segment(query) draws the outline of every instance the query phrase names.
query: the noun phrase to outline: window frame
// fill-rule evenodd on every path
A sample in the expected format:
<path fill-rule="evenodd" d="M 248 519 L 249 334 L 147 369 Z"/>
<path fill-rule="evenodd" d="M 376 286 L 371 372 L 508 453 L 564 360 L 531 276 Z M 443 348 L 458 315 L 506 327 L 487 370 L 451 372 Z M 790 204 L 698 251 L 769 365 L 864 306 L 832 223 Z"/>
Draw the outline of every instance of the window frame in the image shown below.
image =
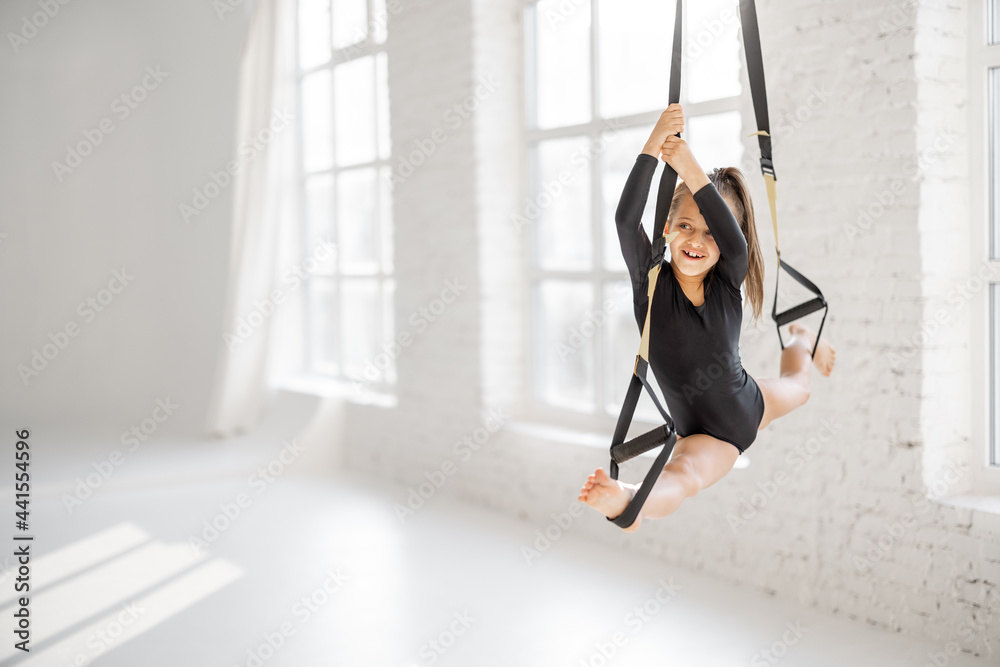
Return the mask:
<path fill-rule="evenodd" d="M 969 456 L 972 472 L 973 492 L 1000 495 L 1000 411 L 996 408 L 1000 395 L 1000 374 L 995 371 L 1000 358 L 1000 308 L 995 308 L 996 299 L 1000 297 L 1000 255 L 993 257 L 994 235 L 1000 233 L 1000 219 L 993 220 L 998 192 L 993 189 L 993 169 L 1000 169 L 1000 150 L 994 154 L 992 146 L 998 139 L 1000 112 L 1000 89 L 991 96 L 991 69 L 996 68 L 1000 78 L 1000 34 L 996 35 L 996 43 L 990 44 L 991 21 L 994 17 L 993 0 L 987 0 L 969 11 L 969 32 L 968 67 L 969 97 L 968 113 L 970 174 L 970 212 L 974 222 L 972 226 L 970 256 L 972 266 L 988 266 L 991 278 L 986 279 L 986 287 L 973 299 L 971 311 L 972 338 L 969 356 L 969 367 L 972 374 L 970 392 L 972 413 Z"/>
<path fill-rule="evenodd" d="M 379 301 L 374 315 L 383 343 L 394 338 L 395 321 L 388 321 L 387 310 L 391 310 L 396 287 L 395 256 L 388 271 L 384 261 L 386 251 L 383 240 L 394 236 L 393 200 L 391 183 L 383 184 L 383 169 L 392 173 L 393 154 L 391 140 L 386 158 L 380 157 L 378 147 L 381 139 L 376 119 L 376 155 L 374 160 L 346 166 L 337 165 L 336 130 L 331 131 L 333 161 L 329 168 L 310 171 L 305 166 L 305 123 L 296 122 L 296 194 L 299 204 L 299 230 L 300 250 L 303 257 L 308 256 L 314 240 L 309 237 L 311 224 L 307 204 L 307 182 L 311 178 L 330 174 L 333 183 L 330 204 L 332 215 L 330 226 L 336 256 L 334 272 L 328 274 L 318 273 L 309 276 L 301 293 L 301 318 L 299 331 L 303 350 L 301 367 L 293 372 L 287 383 L 293 386 L 318 387 L 322 390 L 348 391 L 355 387 L 358 378 L 344 368 L 344 338 L 341 333 L 340 310 L 343 306 L 343 283 L 353 280 L 372 280 L 376 282 Z M 339 230 L 337 183 L 339 174 L 362 169 L 374 169 L 376 173 L 376 186 L 374 252 L 378 260 L 377 270 L 372 273 L 344 272 Z M 390 108 L 380 109 L 377 64 L 379 54 L 388 59 L 388 28 L 383 26 L 385 39 L 380 43 L 375 40 L 373 28 L 381 18 L 376 13 L 376 0 L 366 0 L 366 35 L 365 40 L 337 48 L 332 45 L 332 27 L 330 59 L 326 62 L 306 68 L 301 65 L 300 5 L 302 0 L 294 2 L 295 42 L 295 99 L 299 110 L 303 109 L 303 82 L 306 77 L 325 70 L 330 71 L 331 123 L 336 123 L 336 102 L 334 96 L 334 71 L 336 67 L 371 56 L 374 66 L 373 105 L 377 113 L 385 111 L 387 124 L 391 123 Z M 328 288 L 334 291 L 337 311 L 331 315 L 337 335 L 339 369 L 322 370 L 318 366 L 315 333 L 318 315 L 315 311 L 316 291 Z M 393 359 L 394 382 L 386 381 L 384 370 L 377 381 L 363 383 L 363 393 L 378 396 L 390 396 L 395 393 L 398 370 Z M 389 213 L 383 211 L 381 187 L 389 187 Z M 333 6 L 339 0 L 327 0 L 332 20 Z M 386 290 L 392 291 L 393 299 L 387 302 Z"/>

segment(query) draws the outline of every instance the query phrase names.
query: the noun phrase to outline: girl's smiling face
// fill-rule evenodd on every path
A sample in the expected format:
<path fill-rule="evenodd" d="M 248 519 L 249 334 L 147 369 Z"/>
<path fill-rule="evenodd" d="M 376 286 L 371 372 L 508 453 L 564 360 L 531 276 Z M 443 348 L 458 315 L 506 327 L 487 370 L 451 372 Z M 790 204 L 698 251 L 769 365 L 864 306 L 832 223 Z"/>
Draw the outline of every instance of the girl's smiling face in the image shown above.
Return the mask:
<path fill-rule="evenodd" d="M 692 196 L 688 194 L 682 199 L 675 212 L 675 217 L 671 222 L 669 231 L 679 233 L 670 244 L 671 262 L 674 268 L 691 277 L 702 276 L 718 262 L 720 255 L 717 245 L 707 224 Z"/>

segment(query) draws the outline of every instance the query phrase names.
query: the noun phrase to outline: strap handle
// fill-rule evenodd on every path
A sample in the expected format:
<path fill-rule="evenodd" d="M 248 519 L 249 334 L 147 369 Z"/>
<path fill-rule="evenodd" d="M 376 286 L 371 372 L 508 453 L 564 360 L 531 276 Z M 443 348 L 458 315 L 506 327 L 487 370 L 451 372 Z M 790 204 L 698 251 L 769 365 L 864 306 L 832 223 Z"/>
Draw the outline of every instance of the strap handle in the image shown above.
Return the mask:
<path fill-rule="evenodd" d="M 661 405 L 646 378 L 648 363 L 642 358 L 637 356 L 633 374 L 614 434 L 610 451 L 611 455 L 609 474 L 611 478 L 617 480 L 619 475 L 619 464 L 655 447 L 662 442 L 663 446 L 635 494 L 622 514 L 608 520 L 623 528 L 627 528 L 634 522 L 659 475 L 669 458 L 676 441 L 676 433 L 673 421 Z M 626 443 L 624 442 L 642 387 L 646 389 L 664 420 L 665 424 Z"/>
<path fill-rule="evenodd" d="M 676 433 L 671 431 L 668 439 L 631 500 L 622 514 L 614 518 L 607 519 L 622 528 L 627 528 L 633 524 L 648 496 L 655 484 L 659 475 L 669 458 L 676 443 Z"/>
<path fill-rule="evenodd" d="M 793 279 L 816 295 L 814 299 L 792 307 L 781 313 L 777 313 L 778 281 L 776 277 L 775 296 L 772 309 L 772 317 L 776 324 L 781 348 L 784 349 L 785 345 L 779 327 L 822 309 L 825 309 L 811 354 L 811 358 L 814 358 L 828 311 L 829 307 L 819 288 L 807 278 L 798 271 L 782 260 L 779 255 L 778 277 L 783 267 Z"/>

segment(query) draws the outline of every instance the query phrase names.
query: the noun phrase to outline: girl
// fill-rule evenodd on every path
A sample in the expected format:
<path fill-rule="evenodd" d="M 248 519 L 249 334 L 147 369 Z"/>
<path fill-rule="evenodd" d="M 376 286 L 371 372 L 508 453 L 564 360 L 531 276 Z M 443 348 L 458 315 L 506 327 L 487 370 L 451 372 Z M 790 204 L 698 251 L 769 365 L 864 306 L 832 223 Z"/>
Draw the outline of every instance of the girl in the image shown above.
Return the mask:
<path fill-rule="evenodd" d="M 627 179 L 615 217 L 622 250 L 632 281 L 636 319 L 641 332 L 648 307 L 648 271 L 652 245 L 639 224 L 659 154 L 683 180 L 675 189 L 668 215 L 668 230 L 681 232 L 669 245 L 670 265 L 662 268 L 656 284 L 650 326 L 649 361 L 676 427 L 678 437 L 673 452 L 634 523 L 624 530 L 634 532 L 644 518 L 660 518 L 672 514 L 685 499 L 714 484 L 731 470 L 736 460 L 754 441 L 758 431 L 806 402 L 810 394 L 810 359 L 816 332 L 795 323 L 789 325 L 790 338 L 782 352 L 779 378 L 754 378 L 744 370 L 738 353 L 743 310 L 741 287 L 744 280 L 755 320 L 760 317 L 763 298 L 763 262 L 756 234 L 752 202 L 741 172 L 731 166 L 705 175 L 684 140 L 674 135 L 684 130 L 682 105 L 672 103 L 661 115 Z M 582 488 L 579 499 L 612 519 L 624 511 L 639 486 L 613 480 L 599 467 Z M 834 348 L 822 339 L 812 360 L 823 376 L 830 376 L 835 360 Z"/>

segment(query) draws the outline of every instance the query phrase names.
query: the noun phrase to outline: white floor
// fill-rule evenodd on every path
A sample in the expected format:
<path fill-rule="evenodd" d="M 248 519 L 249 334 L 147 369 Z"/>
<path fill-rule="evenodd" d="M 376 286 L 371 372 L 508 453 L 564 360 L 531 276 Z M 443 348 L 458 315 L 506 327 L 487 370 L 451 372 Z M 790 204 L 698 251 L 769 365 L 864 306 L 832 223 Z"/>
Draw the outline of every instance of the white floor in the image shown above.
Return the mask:
<path fill-rule="evenodd" d="M 0 648 L 0 664 L 172 667 L 289 667 L 532 666 L 737 665 L 921 667 L 945 646 L 894 635 L 719 583 L 706 577 L 588 543 L 568 531 L 529 564 L 521 549 L 534 541 L 536 526 L 436 497 L 401 524 L 392 507 L 406 496 L 401 490 L 355 477 L 304 475 L 294 464 L 264 488 L 248 484 L 246 471 L 277 454 L 279 441 L 268 437 L 237 442 L 163 445 L 138 451 L 71 514 L 61 496 L 115 445 L 70 443 L 73 449 L 40 448 L 33 474 L 40 484 L 32 503 L 32 533 L 36 535 L 32 565 L 32 652 L 18 656 L 7 640 Z M 229 525 L 199 554 L 188 543 L 212 520 Z M 8 620 L 13 609 L 12 580 L 0 581 L 0 612 Z M 985 665 L 966 656 L 946 657 L 949 667 Z M 250 499 L 236 516 L 240 493 Z"/>

